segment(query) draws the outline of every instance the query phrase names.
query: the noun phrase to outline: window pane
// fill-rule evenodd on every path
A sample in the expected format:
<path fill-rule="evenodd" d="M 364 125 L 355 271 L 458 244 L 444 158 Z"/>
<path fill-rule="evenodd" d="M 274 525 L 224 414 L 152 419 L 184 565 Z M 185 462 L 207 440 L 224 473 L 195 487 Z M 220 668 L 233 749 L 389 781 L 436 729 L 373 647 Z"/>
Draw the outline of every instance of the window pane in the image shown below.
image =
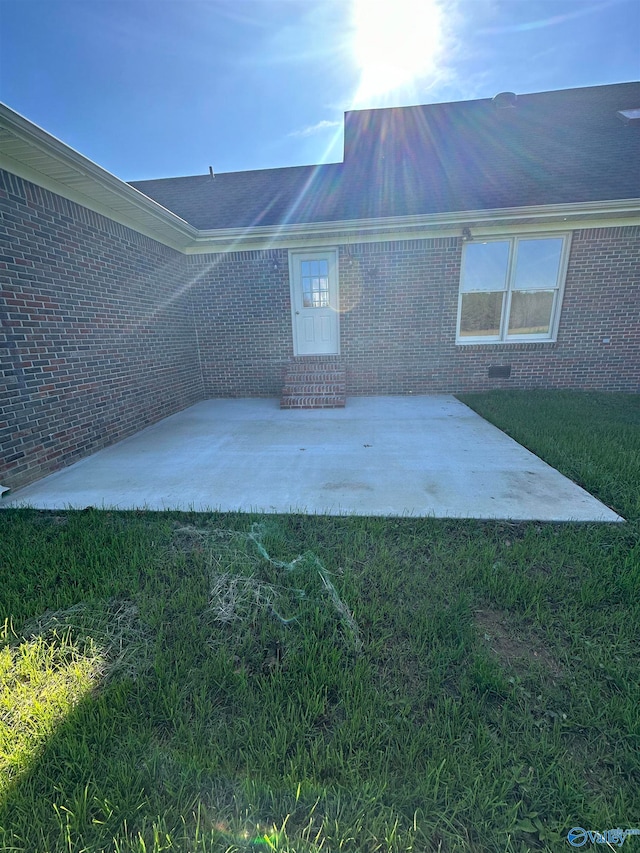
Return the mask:
<path fill-rule="evenodd" d="M 554 291 L 537 291 L 516 291 L 512 293 L 508 335 L 521 335 L 549 334 L 554 297 Z"/>
<path fill-rule="evenodd" d="M 464 252 L 462 290 L 466 292 L 477 291 L 500 291 L 505 289 L 510 246 L 510 241 L 483 243 L 474 243 L 466 244 Z"/>
<path fill-rule="evenodd" d="M 303 307 L 308 308 L 323 308 L 329 306 L 329 279 L 309 276 L 303 276 L 302 280 L 303 302 Z"/>
<path fill-rule="evenodd" d="M 552 289 L 557 286 L 559 269 L 563 243 L 562 238 L 551 238 L 553 239 L 530 240 L 518 240 L 515 280 L 513 287 L 518 290 L 531 289 L 539 289 L 543 290 Z"/>
<path fill-rule="evenodd" d="M 303 301 L 303 308 L 324 308 L 329 307 L 329 263 L 327 259 L 303 260 L 300 267 Z"/>
<path fill-rule="evenodd" d="M 460 336 L 498 336 L 500 332 L 500 327 L 504 294 L 501 291 L 497 293 L 470 293 L 462 295 L 461 319 L 460 324 Z"/>

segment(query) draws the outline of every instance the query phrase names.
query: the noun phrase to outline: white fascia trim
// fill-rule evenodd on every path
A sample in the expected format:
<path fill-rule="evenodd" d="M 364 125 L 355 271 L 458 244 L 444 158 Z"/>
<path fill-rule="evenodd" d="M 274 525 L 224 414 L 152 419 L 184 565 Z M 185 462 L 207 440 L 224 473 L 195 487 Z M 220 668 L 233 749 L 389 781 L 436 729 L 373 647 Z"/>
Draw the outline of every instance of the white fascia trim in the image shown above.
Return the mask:
<path fill-rule="evenodd" d="M 175 214 L 140 192 L 0 102 L 0 128 L 5 128 L 12 138 L 16 138 L 30 147 L 35 147 L 46 156 L 64 164 L 80 178 L 88 179 L 89 185 L 94 182 L 133 208 L 130 216 L 120 211 L 111 209 L 108 203 L 92 197 L 86 188 L 73 187 L 0 151 L 0 164 L 17 175 L 40 185 L 132 228 L 169 244 L 167 226 L 174 232 L 170 244 L 183 251 L 198 235 L 198 230 Z M 154 219 L 158 224 L 158 234 L 154 233 Z M 3 143 L 0 135 L 0 148 Z"/>
<path fill-rule="evenodd" d="M 474 239 L 512 231 L 520 233 L 548 230 L 565 230 L 572 227 L 608 227 L 640 224 L 640 199 L 621 200 L 485 210 L 371 219 L 213 230 L 200 230 L 194 243 L 186 249 L 187 254 L 224 252 L 266 248 L 325 245 L 329 242 L 344 244 L 424 238 L 442 236 L 462 236 L 462 228 L 471 228 Z"/>

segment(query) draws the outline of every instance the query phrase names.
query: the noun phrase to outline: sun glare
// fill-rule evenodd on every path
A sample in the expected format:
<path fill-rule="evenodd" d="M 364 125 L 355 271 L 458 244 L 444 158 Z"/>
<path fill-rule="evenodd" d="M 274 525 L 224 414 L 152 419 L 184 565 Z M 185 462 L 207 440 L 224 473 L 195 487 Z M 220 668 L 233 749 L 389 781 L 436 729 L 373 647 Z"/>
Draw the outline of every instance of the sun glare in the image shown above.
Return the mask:
<path fill-rule="evenodd" d="M 355 57 L 361 73 L 358 100 L 364 100 L 412 83 L 434 71 L 442 45 L 442 11 L 438 0 L 354 0 L 353 12 Z"/>

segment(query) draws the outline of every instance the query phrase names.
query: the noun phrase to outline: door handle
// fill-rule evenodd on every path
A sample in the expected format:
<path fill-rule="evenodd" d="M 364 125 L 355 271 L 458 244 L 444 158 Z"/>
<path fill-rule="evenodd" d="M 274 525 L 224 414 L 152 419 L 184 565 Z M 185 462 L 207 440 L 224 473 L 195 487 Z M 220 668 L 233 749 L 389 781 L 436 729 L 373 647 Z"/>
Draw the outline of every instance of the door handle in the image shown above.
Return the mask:
<path fill-rule="evenodd" d="M 299 315 L 301 313 L 298 311 L 294 312 L 297 314 L 295 315 Z"/>

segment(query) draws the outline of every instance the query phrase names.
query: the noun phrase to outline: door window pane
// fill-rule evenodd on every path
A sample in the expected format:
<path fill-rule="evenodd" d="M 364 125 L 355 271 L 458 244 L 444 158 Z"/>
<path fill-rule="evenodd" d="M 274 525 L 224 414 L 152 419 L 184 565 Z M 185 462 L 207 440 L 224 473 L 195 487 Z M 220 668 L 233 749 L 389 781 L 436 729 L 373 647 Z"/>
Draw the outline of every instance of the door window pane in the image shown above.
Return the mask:
<path fill-rule="evenodd" d="M 545 290 L 554 289 L 557 285 L 563 242 L 562 238 L 550 238 L 552 239 L 518 240 L 515 279 L 513 284 L 514 290 L 536 289 Z"/>
<path fill-rule="evenodd" d="M 460 336 L 479 336 L 486 337 L 499 335 L 504 294 L 502 292 L 492 293 L 491 292 L 463 293 L 462 298 L 460 332 Z"/>
<path fill-rule="evenodd" d="M 508 334 L 512 335 L 522 334 L 527 335 L 541 334 L 548 335 L 550 330 L 551 318 L 554 299 L 554 291 L 529 290 L 531 291 L 516 291 L 512 292 Z"/>
<path fill-rule="evenodd" d="M 301 262 L 301 277 L 303 297 L 303 307 L 308 308 L 324 308 L 329 307 L 329 294 L 328 261 L 324 259 L 304 261 Z"/>

